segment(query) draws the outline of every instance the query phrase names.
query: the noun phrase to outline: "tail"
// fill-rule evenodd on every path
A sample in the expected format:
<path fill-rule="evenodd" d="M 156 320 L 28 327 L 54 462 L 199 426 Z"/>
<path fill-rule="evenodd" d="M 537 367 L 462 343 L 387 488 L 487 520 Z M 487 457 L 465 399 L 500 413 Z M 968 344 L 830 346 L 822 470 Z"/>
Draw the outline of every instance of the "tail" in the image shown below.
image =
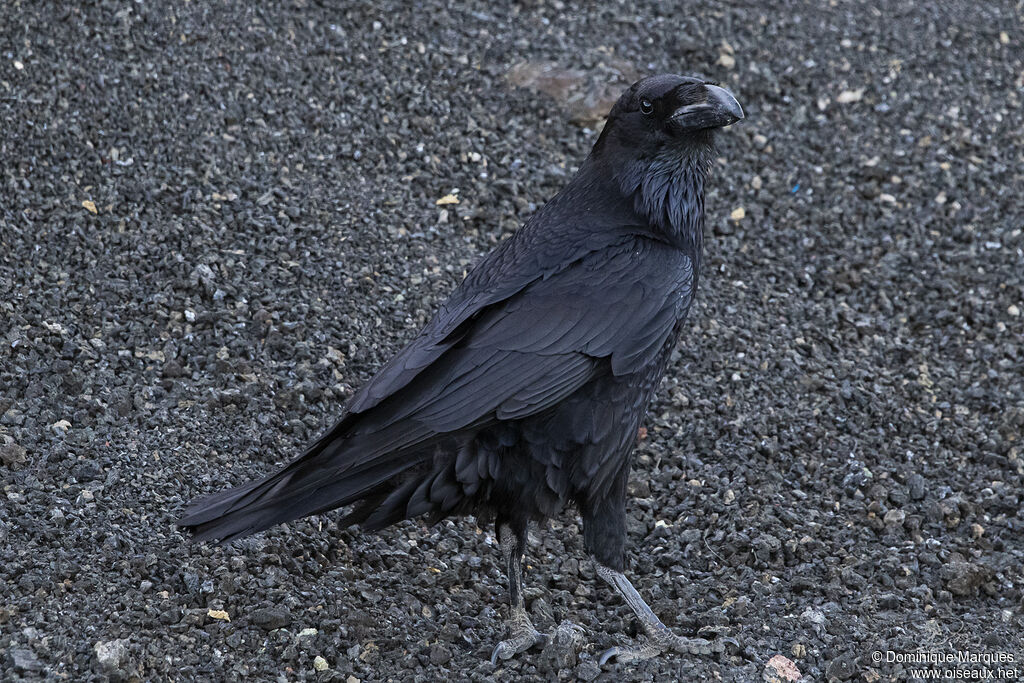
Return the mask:
<path fill-rule="evenodd" d="M 342 526 L 360 523 L 366 530 L 377 530 L 405 519 L 429 513 L 436 519 L 450 513 L 464 501 L 466 491 L 456 479 L 454 458 L 441 456 L 452 444 L 420 443 L 413 447 L 390 452 L 386 456 L 365 460 L 355 454 L 367 452 L 358 444 L 337 434 L 337 427 L 312 445 L 307 452 L 277 472 L 259 480 L 201 498 L 191 503 L 177 524 L 191 531 L 196 540 L 218 539 L 224 543 L 256 533 L 278 524 L 355 503 L 360 505 L 339 521 Z"/>

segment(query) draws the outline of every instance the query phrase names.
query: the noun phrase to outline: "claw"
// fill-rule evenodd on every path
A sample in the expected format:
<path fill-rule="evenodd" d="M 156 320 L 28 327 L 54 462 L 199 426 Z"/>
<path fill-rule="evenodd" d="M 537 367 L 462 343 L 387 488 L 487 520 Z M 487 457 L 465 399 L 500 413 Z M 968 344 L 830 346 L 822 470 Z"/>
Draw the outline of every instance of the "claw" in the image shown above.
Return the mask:
<path fill-rule="evenodd" d="M 628 663 L 636 661 L 641 661 L 655 657 L 661 654 L 665 648 L 660 644 L 656 643 L 650 639 L 646 639 L 639 647 L 618 646 L 610 648 L 603 653 L 599 660 L 599 665 L 603 665 L 613 658 L 620 663 Z"/>
<path fill-rule="evenodd" d="M 630 661 L 627 659 L 620 659 L 620 655 L 625 655 L 623 648 L 617 647 L 612 647 L 604 651 L 601 655 L 598 662 L 599 666 L 603 667 L 610 659 L 614 658 L 621 662 Z"/>
<path fill-rule="evenodd" d="M 720 637 L 713 642 L 716 646 L 721 645 L 721 651 L 716 648 L 716 652 L 724 651 L 728 648 L 733 655 L 738 654 L 743 652 L 743 649 L 738 640 L 732 637 Z"/>
<path fill-rule="evenodd" d="M 528 630 L 514 634 L 508 639 L 499 642 L 492 651 L 491 660 L 492 665 L 496 665 L 499 660 L 507 660 L 518 654 L 538 645 L 542 647 L 547 644 L 549 637 L 535 630 Z"/>

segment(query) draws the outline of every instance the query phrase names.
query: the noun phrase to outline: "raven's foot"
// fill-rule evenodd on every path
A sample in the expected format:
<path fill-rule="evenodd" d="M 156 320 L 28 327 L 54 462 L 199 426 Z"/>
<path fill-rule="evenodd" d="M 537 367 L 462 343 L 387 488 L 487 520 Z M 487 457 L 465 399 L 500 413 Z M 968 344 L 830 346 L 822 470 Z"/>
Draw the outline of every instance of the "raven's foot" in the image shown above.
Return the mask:
<path fill-rule="evenodd" d="M 638 661 L 652 658 L 668 651 L 692 655 L 709 655 L 724 652 L 728 644 L 738 649 L 738 644 L 733 638 L 721 638 L 711 641 L 701 638 L 688 638 L 677 636 L 663 624 L 637 592 L 629 580 L 620 572 L 598 563 L 596 572 L 616 590 L 633 611 L 646 634 L 646 638 L 639 647 L 613 647 L 603 653 L 599 661 L 601 665 L 613 658 L 620 662 Z"/>
<path fill-rule="evenodd" d="M 646 660 L 660 655 L 666 651 L 690 655 L 710 655 L 723 652 L 727 643 L 730 639 L 718 639 L 711 641 L 701 638 L 688 638 L 675 635 L 665 627 L 648 629 L 648 635 L 641 645 L 635 647 L 619 646 L 608 649 L 600 656 L 599 663 L 602 667 L 607 661 L 613 658 L 622 663 Z"/>
<path fill-rule="evenodd" d="M 524 607 L 518 606 L 511 609 L 508 621 L 509 631 L 509 638 L 498 643 L 492 652 L 491 663 L 496 665 L 499 660 L 506 660 L 537 645 L 544 646 L 550 637 L 537 631 L 534 627 Z"/>

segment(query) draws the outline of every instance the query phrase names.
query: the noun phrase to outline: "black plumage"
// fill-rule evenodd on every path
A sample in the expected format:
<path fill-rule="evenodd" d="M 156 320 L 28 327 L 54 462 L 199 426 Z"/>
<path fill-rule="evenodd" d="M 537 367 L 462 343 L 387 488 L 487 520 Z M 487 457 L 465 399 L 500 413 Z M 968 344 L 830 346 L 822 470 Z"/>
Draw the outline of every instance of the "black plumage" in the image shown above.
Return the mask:
<path fill-rule="evenodd" d="M 299 517 L 355 504 L 341 522 L 375 530 L 421 514 L 435 520 L 454 514 L 489 512 L 515 539 L 518 556 L 528 522 L 554 515 L 568 503 L 575 503 L 583 516 L 586 546 L 600 565 L 621 573 L 624 555 L 626 482 L 636 433 L 693 301 L 701 265 L 704 181 L 709 164 L 713 129 L 742 118 L 738 105 L 726 91 L 696 79 L 660 75 L 636 83 L 616 104 L 593 150 L 569 184 L 511 237 L 477 264 L 425 328 L 350 399 L 339 422 L 297 459 L 264 479 L 194 502 L 179 522 L 201 539 L 232 540 Z"/>

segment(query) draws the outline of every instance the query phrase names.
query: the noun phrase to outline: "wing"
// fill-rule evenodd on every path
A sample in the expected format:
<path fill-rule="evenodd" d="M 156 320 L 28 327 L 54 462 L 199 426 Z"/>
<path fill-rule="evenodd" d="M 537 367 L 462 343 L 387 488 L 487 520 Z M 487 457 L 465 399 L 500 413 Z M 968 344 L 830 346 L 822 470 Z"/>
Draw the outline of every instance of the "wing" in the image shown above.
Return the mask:
<path fill-rule="evenodd" d="M 600 251 L 592 252 L 550 276 L 537 279 L 512 296 L 475 311 L 445 342 L 445 348 L 394 392 L 383 397 L 361 413 L 348 416 L 289 466 L 288 492 L 292 498 L 305 498 L 304 505 L 326 510 L 356 500 L 391 477 L 430 457 L 435 445 L 458 434 L 546 411 L 604 372 L 624 376 L 641 368 L 657 355 L 688 310 L 693 292 L 693 262 L 682 252 L 663 243 L 632 235 Z"/>
<path fill-rule="evenodd" d="M 633 236 L 598 252 L 593 252 L 547 278 L 539 278 L 509 298 L 476 311 L 446 343 L 448 347 L 397 391 L 381 399 L 352 425 L 347 448 L 362 445 L 360 460 L 404 449 L 436 436 L 539 413 L 563 400 L 600 373 L 629 374 L 649 363 L 658 353 L 690 306 L 694 276 L 692 262 L 685 254 L 662 243 Z"/>
<path fill-rule="evenodd" d="M 551 230 L 543 213 L 551 205 L 547 205 L 529 223 L 477 263 L 433 318 L 408 345 L 403 348 L 370 379 L 347 403 L 345 409 L 346 417 L 367 411 L 406 386 L 409 382 L 462 340 L 474 326 L 474 320 L 489 309 L 515 297 L 536 283 L 547 280 L 616 245 L 648 233 L 646 228 L 624 225 L 615 229 L 593 230 L 591 226 L 567 223 L 559 230 Z"/>
<path fill-rule="evenodd" d="M 392 478 L 430 458 L 437 444 L 484 426 L 537 414 L 551 408 L 603 373 L 628 375 L 655 358 L 689 308 L 694 282 L 693 264 L 685 254 L 663 243 L 634 235 L 583 255 L 568 265 L 539 275 L 503 297 L 498 286 L 472 304 L 458 303 L 387 366 L 358 397 L 359 412 L 351 412 L 298 458 L 266 479 L 214 495 L 191 506 L 181 523 L 195 528 L 198 537 L 231 538 L 261 530 L 280 522 L 369 498 L 372 502 L 347 522 L 369 516 L 378 502 L 381 507 L 368 521 L 378 527 L 421 511 L 427 500 L 440 499 L 439 509 L 448 510 L 459 497 L 457 485 L 440 474 L 391 491 Z"/>

